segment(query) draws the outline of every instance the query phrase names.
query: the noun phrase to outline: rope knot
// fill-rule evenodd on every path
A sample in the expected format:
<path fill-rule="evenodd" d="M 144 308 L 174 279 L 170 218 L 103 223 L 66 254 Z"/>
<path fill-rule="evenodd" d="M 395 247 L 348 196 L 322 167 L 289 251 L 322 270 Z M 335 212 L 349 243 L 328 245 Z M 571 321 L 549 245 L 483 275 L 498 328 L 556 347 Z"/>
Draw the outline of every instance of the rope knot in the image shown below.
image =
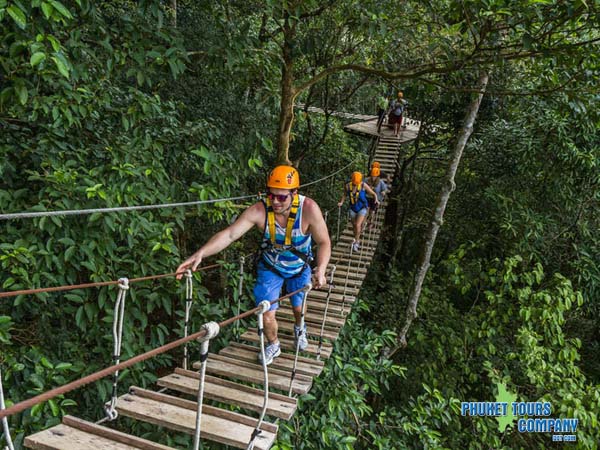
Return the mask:
<path fill-rule="evenodd" d="M 271 304 L 268 300 L 265 300 L 261 301 L 259 305 L 258 305 L 261 309 L 256 312 L 257 315 L 261 315 L 267 312 L 271 308 Z"/>
<path fill-rule="evenodd" d="M 204 342 L 212 339 L 218 335 L 220 330 L 220 325 L 216 322 L 214 321 L 203 324 L 200 331 L 205 331 L 205 335 L 198 338 L 197 339 L 198 342 Z"/>
<path fill-rule="evenodd" d="M 308 293 L 312 288 L 312 283 L 308 283 L 302 288 L 303 292 Z"/>
<path fill-rule="evenodd" d="M 125 277 L 118 279 L 118 287 L 123 290 L 128 290 L 129 288 L 129 279 Z"/>
<path fill-rule="evenodd" d="M 189 269 L 188 268 L 184 274 L 185 277 L 189 279 L 193 278 L 192 277 L 192 271 Z"/>

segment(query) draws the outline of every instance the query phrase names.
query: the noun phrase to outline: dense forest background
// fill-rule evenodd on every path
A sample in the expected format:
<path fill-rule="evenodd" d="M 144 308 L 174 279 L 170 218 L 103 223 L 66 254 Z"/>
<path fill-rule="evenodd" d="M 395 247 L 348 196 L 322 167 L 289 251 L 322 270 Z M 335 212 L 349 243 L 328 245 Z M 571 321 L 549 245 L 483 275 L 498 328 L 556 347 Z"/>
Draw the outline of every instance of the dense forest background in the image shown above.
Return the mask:
<path fill-rule="evenodd" d="M 513 427 L 501 432 L 494 418 L 469 419 L 460 416 L 460 401 L 494 401 L 501 382 L 522 401 L 550 401 L 555 417 L 579 417 L 576 448 L 598 448 L 600 437 L 600 254 L 599 26 L 598 2 L 537 0 L 407 1 L 178 1 L 0 0 L 0 209 L 2 213 L 156 204 L 257 194 L 271 165 L 286 160 L 298 166 L 303 182 L 315 181 L 354 161 L 352 169 L 363 170 L 371 141 L 344 133 L 341 119 L 291 109 L 296 102 L 337 110 L 375 114 L 377 96 L 402 90 L 410 103 L 409 115 L 423 122 L 417 141 L 402 149 L 381 244 L 357 308 L 336 345 L 335 354 L 291 423 L 281 423 L 277 448 L 449 448 L 550 448 L 548 433 L 518 433 Z M 211 234 L 231 221 L 247 203 L 227 201 L 190 208 L 1 221 L 1 289 L 5 291 L 170 273 Z M 7 404 L 15 403 L 111 364 L 112 324 L 116 288 L 103 288 L 5 299 L 0 302 L 0 362 Z M 123 342 L 123 360 L 182 336 L 184 288 L 173 279 L 141 283 L 130 290 Z M 255 233 L 218 255 L 225 267 L 194 276 L 201 281 L 193 317 L 194 328 L 208 320 L 220 320 L 237 312 L 237 258 L 256 249 Z M 111 391 L 108 379 L 9 418 L 18 448 L 26 435 L 57 423 L 65 413 L 98 420 Z M 398 341 L 430 228 L 443 189 L 451 191 L 405 348 Z M 147 386 L 180 361 L 181 352 L 174 352 L 121 372 L 121 390 L 131 384 Z M 306 189 L 335 222 L 344 174 Z M 116 426 L 154 440 L 187 449 L 188 437 L 120 420 Z M 475 95 L 484 94 L 454 179 L 447 178 Z M 226 328 L 217 340 L 222 346 L 235 332 Z M 486 87 L 477 84 L 483 73 L 489 80 Z"/>

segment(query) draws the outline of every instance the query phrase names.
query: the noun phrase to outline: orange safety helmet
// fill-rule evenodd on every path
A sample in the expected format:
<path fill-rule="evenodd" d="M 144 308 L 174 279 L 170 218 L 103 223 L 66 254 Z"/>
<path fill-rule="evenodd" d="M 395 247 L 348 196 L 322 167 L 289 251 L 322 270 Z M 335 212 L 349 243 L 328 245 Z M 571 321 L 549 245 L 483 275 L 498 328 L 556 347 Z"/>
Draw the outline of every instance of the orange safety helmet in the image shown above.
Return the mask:
<path fill-rule="evenodd" d="M 372 164 L 372 168 L 380 168 L 380 163 L 378 161 L 374 161 Z"/>
<path fill-rule="evenodd" d="M 397 95 L 399 99 L 400 98 L 403 98 L 403 92 L 401 91 L 399 91 Z"/>
<path fill-rule="evenodd" d="M 373 167 L 371 170 L 371 176 L 374 177 L 379 177 L 380 175 L 380 168 L 376 167 Z"/>
<path fill-rule="evenodd" d="M 362 181 L 362 173 L 357 171 L 354 171 L 351 176 L 351 183 L 358 186 Z"/>
<path fill-rule="evenodd" d="M 298 171 L 293 167 L 285 165 L 281 165 L 274 168 L 269 175 L 267 182 L 267 187 L 273 188 L 290 189 L 297 189 L 300 185 L 300 180 Z"/>

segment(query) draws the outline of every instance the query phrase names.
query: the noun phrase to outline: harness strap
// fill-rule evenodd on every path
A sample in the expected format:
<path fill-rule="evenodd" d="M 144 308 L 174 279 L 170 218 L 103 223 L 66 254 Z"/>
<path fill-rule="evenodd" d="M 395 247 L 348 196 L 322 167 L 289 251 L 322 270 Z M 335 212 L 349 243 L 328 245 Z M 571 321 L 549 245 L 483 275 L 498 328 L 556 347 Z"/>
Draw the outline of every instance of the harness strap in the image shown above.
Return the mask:
<path fill-rule="evenodd" d="M 284 245 L 287 246 L 292 246 L 292 234 L 293 226 L 295 222 L 299 205 L 299 195 L 296 193 L 291 204 L 290 213 L 287 221 Z M 281 245 L 276 243 L 276 232 L 275 215 L 272 206 L 271 200 L 267 197 L 266 201 L 267 209 L 267 222 L 269 229 L 271 243 L 276 247 Z"/>
<path fill-rule="evenodd" d="M 363 184 L 361 181 L 360 188 L 358 186 L 354 187 L 352 183 L 350 182 L 346 184 L 346 189 L 348 193 L 351 205 L 355 205 L 358 202 L 360 194 L 363 188 Z"/>

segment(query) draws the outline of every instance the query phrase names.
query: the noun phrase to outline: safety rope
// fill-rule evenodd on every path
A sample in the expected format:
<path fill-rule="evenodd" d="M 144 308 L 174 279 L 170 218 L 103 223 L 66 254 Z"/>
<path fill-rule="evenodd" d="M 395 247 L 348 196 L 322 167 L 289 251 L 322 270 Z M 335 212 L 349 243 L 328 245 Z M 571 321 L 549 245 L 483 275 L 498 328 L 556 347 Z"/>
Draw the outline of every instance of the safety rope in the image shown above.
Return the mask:
<path fill-rule="evenodd" d="M 219 203 L 217 202 L 244 200 L 244 199 L 255 198 L 256 194 L 233 197 L 205 200 L 185 202 L 159 204 L 118 207 L 96 208 L 69 210 L 31 212 L 27 212 L 4 214 L 0 214 L 0 220 L 8 220 L 32 218 L 43 217 L 80 215 L 86 215 L 96 213 L 123 212 L 127 211 L 147 210 L 165 208 L 183 207 L 206 204 Z"/>
<path fill-rule="evenodd" d="M 3 416 L 2 422 L 4 433 L 4 437 L 7 445 L 4 450 L 14 450 L 13 442 L 12 441 L 9 427 L 7 418 Z M 5 405 L 3 389 L 2 380 L 2 371 L 0 367 L 0 412 L 5 410 Z"/>
<path fill-rule="evenodd" d="M 40 288 L 4 292 L 0 292 L 0 298 L 14 297 L 20 295 L 31 295 L 40 293 L 44 293 L 66 291 L 96 287 L 100 287 L 114 285 L 118 285 L 119 281 L 111 281 L 87 283 L 75 285 L 67 285 L 54 287 Z M 175 272 L 171 273 L 128 279 L 130 284 L 146 281 L 161 279 L 185 274 L 185 272 Z M 222 266 L 224 263 L 219 263 L 198 268 L 197 271 L 204 271 Z"/>
<path fill-rule="evenodd" d="M 338 206 L 338 214 L 337 227 L 336 238 L 336 242 L 339 242 L 340 230 L 341 216 L 341 212 L 342 206 Z"/>
<path fill-rule="evenodd" d="M 219 334 L 220 328 L 219 324 L 215 322 L 208 322 L 200 328 L 206 332 L 203 336 L 197 338 L 197 341 L 201 343 L 201 351 L 200 360 L 201 366 L 199 370 L 200 376 L 199 387 L 197 401 L 197 411 L 196 420 L 193 450 L 199 450 L 201 428 L 202 410 L 206 368 L 206 362 L 208 358 L 209 344 L 211 340 Z"/>
<path fill-rule="evenodd" d="M 237 315 L 241 314 L 240 313 L 241 307 L 241 302 L 243 294 L 243 290 L 244 272 L 245 257 L 241 256 L 239 261 L 240 263 L 239 271 L 238 288 L 237 311 Z M 240 336 L 239 326 L 239 322 L 236 321 L 234 330 L 234 334 L 237 340 L 239 340 Z"/>
<path fill-rule="evenodd" d="M 296 341 L 296 346 L 295 357 L 293 367 L 291 372 L 289 389 L 288 396 L 292 398 L 292 388 L 293 382 L 295 378 L 296 372 L 299 353 L 300 342 L 300 338 L 305 332 L 304 326 L 306 321 L 304 320 L 306 312 L 307 298 L 308 294 L 312 288 L 312 284 L 308 282 L 303 288 L 303 296 L 302 303 L 300 327 Z"/>
<path fill-rule="evenodd" d="M 348 260 L 346 267 L 346 270 L 344 286 L 342 297 L 343 297 L 341 313 L 342 316 L 345 315 L 346 291 L 347 293 L 348 282 L 350 270 L 352 266 L 352 259 L 354 248 L 354 247 L 351 243 L 350 246 L 350 250 Z"/>
<path fill-rule="evenodd" d="M 316 359 L 320 361 L 321 355 L 323 344 L 323 336 L 324 332 L 325 324 L 327 317 L 330 300 L 332 290 L 334 281 L 334 276 L 337 266 L 333 265 L 331 270 L 330 277 L 330 281 L 328 287 L 328 292 L 326 298 L 325 307 L 319 338 L 319 345 L 317 351 Z"/>
<path fill-rule="evenodd" d="M 190 313 L 192 305 L 193 295 L 193 290 L 192 273 L 190 269 L 188 269 L 185 274 L 186 293 L 184 322 L 184 337 L 188 337 L 188 332 L 190 317 Z M 183 350 L 183 369 L 186 370 L 188 369 L 189 356 L 188 355 L 188 343 L 185 343 Z"/>
<path fill-rule="evenodd" d="M 20 402 L 0 411 L 0 419 L 19 413 L 35 405 L 67 393 L 73 390 L 111 375 L 119 371 L 174 349 L 190 341 L 204 336 L 206 332 L 204 329 L 190 335 L 186 338 L 181 338 L 149 351 L 131 358 L 128 360 L 101 370 L 74 381 L 50 390 L 36 396 Z M 222 328 L 252 315 L 260 308 L 256 307 L 238 315 L 225 320 L 218 324 Z M 291 297 L 303 291 L 304 287 L 286 294 L 270 302 L 272 304 Z"/>
<path fill-rule="evenodd" d="M 127 291 L 129 290 L 129 280 L 126 278 L 122 278 L 118 281 L 119 290 L 115 305 L 113 321 L 113 365 L 118 365 L 120 361 L 124 316 L 125 303 Z M 109 405 L 104 409 L 108 420 L 113 421 L 118 417 L 118 413 L 116 409 L 118 380 L 119 371 L 115 371 L 113 376 L 112 397 Z"/>
<path fill-rule="evenodd" d="M 333 177 L 346 169 L 357 162 L 357 161 L 363 157 L 364 156 L 360 155 L 359 156 L 345 166 L 338 170 L 327 176 L 306 184 L 302 185 L 300 185 L 301 190 L 302 189 Z"/>
<path fill-rule="evenodd" d="M 252 432 L 250 440 L 247 447 L 247 450 L 253 450 L 256 438 L 261 432 L 260 428 L 267 410 L 269 394 L 268 369 L 266 362 L 264 335 L 264 319 L 263 314 L 270 310 L 271 304 L 268 300 L 263 300 L 259 305 L 260 309 L 256 312 L 258 324 L 257 330 L 260 341 L 260 352 L 263 370 L 264 382 L 264 391 L 263 404 L 260 416 L 254 431 Z"/>

